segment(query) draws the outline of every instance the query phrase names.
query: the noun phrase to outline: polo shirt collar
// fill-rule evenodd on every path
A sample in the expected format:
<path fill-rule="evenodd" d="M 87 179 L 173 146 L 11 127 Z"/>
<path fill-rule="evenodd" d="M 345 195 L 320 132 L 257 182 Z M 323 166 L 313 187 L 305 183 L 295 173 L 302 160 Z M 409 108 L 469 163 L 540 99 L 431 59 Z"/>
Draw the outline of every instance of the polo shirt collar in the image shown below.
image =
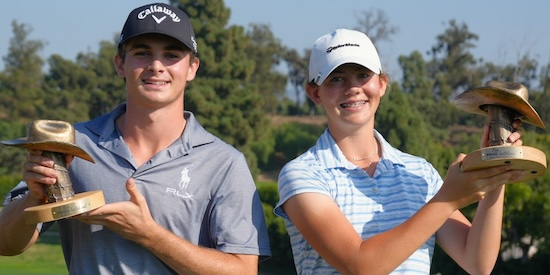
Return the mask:
<path fill-rule="evenodd" d="M 316 145 L 317 151 L 316 149 L 317 158 L 329 168 L 343 168 L 352 170 L 357 167 L 348 161 L 330 134 L 328 127 L 319 138 Z M 383 166 L 390 166 L 397 165 L 404 166 L 404 162 L 400 156 L 400 151 L 392 147 L 377 130 L 374 130 L 375 137 L 381 145 L 382 155 L 378 167 Z"/>

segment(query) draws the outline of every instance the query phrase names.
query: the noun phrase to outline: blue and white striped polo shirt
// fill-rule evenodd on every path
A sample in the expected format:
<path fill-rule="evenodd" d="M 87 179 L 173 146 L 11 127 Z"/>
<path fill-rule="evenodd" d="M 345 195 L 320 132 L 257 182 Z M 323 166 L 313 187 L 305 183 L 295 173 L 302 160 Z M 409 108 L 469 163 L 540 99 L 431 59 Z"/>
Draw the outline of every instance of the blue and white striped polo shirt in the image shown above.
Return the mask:
<path fill-rule="evenodd" d="M 285 165 L 280 173 L 278 180 L 280 200 L 274 211 L 278 216 L 283 217 L 291 240 L 291 245 L 298 274 L 328 274 L 337 272 L 313 250 L 284 212 L 281 205 L 294 195 L 310 192 L 323 194 L 330 197 L 334 200 L 362 238 L 365 239 L 395 227 L 408 219 L 436 194 L 443 182 L 437 170 L 425 159 L 404 153 L 394 148 L 375 130 L 375 136 L 381 145 L 382 155 L 372 178 L 361 169 L 347 160 L 337 145 L 327 129 L 314 146 L 300 156 Z M 429 274 L 435 242 L 435 234 L 410 257 L 395 270 L 393 274 Z"/>

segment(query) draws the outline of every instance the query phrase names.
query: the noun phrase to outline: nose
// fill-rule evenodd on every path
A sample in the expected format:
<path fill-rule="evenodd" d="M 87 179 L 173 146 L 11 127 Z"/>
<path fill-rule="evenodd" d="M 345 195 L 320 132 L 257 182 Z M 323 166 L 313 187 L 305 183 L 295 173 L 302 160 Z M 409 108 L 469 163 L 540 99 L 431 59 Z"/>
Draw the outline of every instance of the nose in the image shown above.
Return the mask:
<path fill-rule="evenodd" d="M 153 72 L 163 72 L 164 70 L 164 64 L 157 58 L 153 58 L 151 62 L 148 67 L 149 70 Z"/>
<path fill-rule="evenodd" d="M 355 95 L 361 93 L 362 89 L 362 87 L 357 85 L 348 85 L 348 86 L 345 90 L 344 94 L 347 96 Z"/>

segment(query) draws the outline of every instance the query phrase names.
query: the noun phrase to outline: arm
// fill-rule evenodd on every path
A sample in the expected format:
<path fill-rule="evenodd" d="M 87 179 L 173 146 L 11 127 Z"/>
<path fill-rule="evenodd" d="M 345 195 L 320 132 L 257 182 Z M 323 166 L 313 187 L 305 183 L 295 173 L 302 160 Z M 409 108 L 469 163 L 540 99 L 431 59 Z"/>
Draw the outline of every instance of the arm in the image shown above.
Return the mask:
<path fill-rule="evenodd" d="M 37 224 L 27 225 L 25 222 L 23 214 L 23 210 L 28 207 L 34 206 L 39 204 L 39 202 L 32 199 L 34 198 L 28 194 L 22 198 L 14 201 L 6 205 L 0 212 L 0 233 L 0 255 L 5 256 L 11 256 L 20 254 L 35 243 L 38 237 Z"/>
<path fill-rule="evenodd" d="M 284 203 L 283 208 L 285 212 L 310 244 L 325 260 L 339 271 L 345 274 L 358 274 L 365 270 L 372 274 L 388 274 L 404 261 L 434 234 L 456 210 L 479 200 L 485 194 L 518 176 L 521 172 L 509 171 L 509 167 L 503 166 L 465 173 L 460 171 L 460 162 L 465 155 L 460 155 L 449 169 L 444 185 L 438 194 L 408 220 L 393 229 L 364 240 L 357 233 L 335 203 L 329 198 L 323 195 L 310 193 L 304 193 L 291 198 Z"/>
<path fill-rule="evenodd" d="M 459 211 L 455 211 L 451 217 L 437 233 L 437 239 L 442 248 L 463 268 L 471 274 L 489 274 L 492 270 L 498 257 L 500 248 L 505 187 L 504 185 L 488 193 L 479 203 L 472 224 Z M 513 125 L 516 130 L 508 139 L 511 144 L 519 146 L 522 145 L 521 137 L 521 132 L 517 130 L 521 125 L 521 120 L 515 120 Z M 489 126 L 485 125 L 480 147 L 488 147 Z"/>
<path fill-rule="evenodd" d="M 490 274 L 494 266 L 497 259 L 500 247 L 504 193 L 505 187 L 502 186 L 487 194 L 485 198 L 479 202 L 475 217 L 472 224 L 460 211 L 455 211 L 449 219 L 437 233 L 437 239 L 438 243 L 446 252 L 451 257 L 465 270 L 471 274 Z"/>
<path fill-rule="evenodd" d="M 29 225 L 25 223 L 23 210 L 26 208 L 43 204 L 47 201 L 44 189 L 44 184 L 53 184 L 56 180 L 56 173 L 55 169 L 48 168 L 53 166 L 53 160 L 41 157 L 39 151 L 35 151 L 30 155 L 24 165 L 24 171 L 23 176 L 24 180 L 27 184 L 29 191 L 23 198 L 16 200 L 6 205 L 0 212 L 0 242 L 0 255 L 16 255 L 21 253 L 34 244 L 37 239 L 39 234 L 36 224 Z M 41 174 L 33 172 L 33 168 L 40 172 Z"/>
<path fill-rule="evenodd" d="M 229 254 L 213 249 L 196 246 L 181 238 L 157 224 L 151 216 L 145 199 L 139 192 L 133 179 L 129 179 L 126 186 L 131 197 L 130 201 L 108 204 L 79 217 L 83 221 L 90 224 L 99 224 L 107 227 L 125 238 L 133 241 L 143 246 L 149 250 L 178 273 L 193 274 L 257 274 L 258 266 L 258 255 L 247 255 Z"/>

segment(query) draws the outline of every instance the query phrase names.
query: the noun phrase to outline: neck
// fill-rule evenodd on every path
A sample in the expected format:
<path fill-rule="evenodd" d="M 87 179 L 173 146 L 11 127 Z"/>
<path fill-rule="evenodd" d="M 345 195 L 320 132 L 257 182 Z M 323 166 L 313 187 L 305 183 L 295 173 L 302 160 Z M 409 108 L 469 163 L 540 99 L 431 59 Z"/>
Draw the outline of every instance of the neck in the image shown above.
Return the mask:
<path fill-rule="evenodd" d="M 379 160 L 381 155 L 378 142 L 374 135 L 367 136 L 363 136 L 360 138 L 351 136 L 341 140 L 337 143 L 340 149 L 348 161 L 349 161 L 362 169 L 371 176 L 373 176 L 376 169 L 376 166 Z"/>
<path fill-rule="evenodd" d="M 149 160 L 158 152 L 166 148 L 181 136 L 186 124 L 183 112 L 164 112 L 162 109 L 156 112 L 146 113 L 142 111 L 134 112 L 130 109 L 127 109 L 127 112 L 122 115 L 115 121 L 122 135 L 138 166 Z"/>
<path fill-rule="evenodd" d="M 352 160 L 358 160 L 371 157 L 371 156 L 376 157 L 375 156 L 379 155 L 378 143 L 374 135 L 374 131 L 367 131 L 369 132 L 360 133 L 356 132 L 355 134 L 347 135 L 339 138 L 332 135 L 343 154 Z"/>
<path fill-rule="evenodd" d="M 353 162 L 370 161 L 377 159 L 380 155 L 379 150 L 379 146 L 377 140 L 373 137 L 371 141 L 344 146 L 339 145 L 340 149 L 344 155 L 347 159 Z"/>

